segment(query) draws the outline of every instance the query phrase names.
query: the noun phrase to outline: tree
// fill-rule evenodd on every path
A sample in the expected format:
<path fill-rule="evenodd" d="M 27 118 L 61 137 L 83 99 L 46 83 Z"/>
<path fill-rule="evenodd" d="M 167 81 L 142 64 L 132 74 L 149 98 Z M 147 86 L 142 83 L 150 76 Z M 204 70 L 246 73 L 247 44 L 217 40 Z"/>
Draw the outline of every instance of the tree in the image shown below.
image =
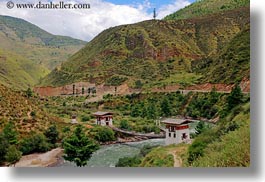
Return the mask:
<path fill-rule="evenodd" d="M 168 99 L 165 97 L 161 104 L 161 111 L 163 116 L 170 116 L 171 115 L 171 111 Z"/>
<path fill-rule="evenodd" d="M 26 91 L 26 96 L 29 98 L 33 96 L 33 90 L 32 92 L 31 88 L 28 88 Z"/>
<path fill-rule="evenodd" d="M 100 127 L 96 129 L 96 133 L 95 138 L 97 141 L 102 142 L 114 141 L 116 139 L 115 134 L 113 130 L 107 127 Z"/>
<path fill-rule="evenodd" d="M 227 99 L 228 106 L 228 110 L 229 110 L 233 108 L 239 104 L 242 103 L 243 99 L 243 94 L 239 85 L 237 84 L 232 90 L 230 94 Z"/>
<path fill-rule="evenodd" d="M 147 108 L 147 119 L 156 119 L 158 115 L 157 112 L 156 105 L 154 103 L 150 103 Z"/>
<path fill-rule="evenodd" d="M 13 145 L 11 145 L 8 149 L 8 150 L 5 156 L 6 161 L 10 164 L 9 165 L 15 164 L 18 160 L 19 161 L 22 156 L 22 152 L 21 152 Z"/>
<path fill-rule="evenodd" d="M 211 91 L 210 94 L 210 100 L 211 104 L 215 104 L 218 100 L 219 94 L 218 95 L 217 90 L 215 86 L 214 86 Z"/>
<path fill-rule="evenodd" d="M 206 127 L 205 123 L 202 121 L 201 121 L 196 125 L 195 130 L 196 135 L 198 135 L 202 133 L 204 130 L 205 132 Z"/>
<path fill-rule="evenodd" d="M 140 109 L 138 104 L 134 105 L 133 104 L 131 111 L 130 115 L 132 116 L 130 117 L 138 117 L 140 114 Z"/>
<path fill-rule="evenodd" d="M 5 155 L 6 155 L 9 144 L 7 140 L 4 136 L 3 133 L 0 133 L 0 164 L 5 161 Z"/>
<path fill-rule="evenodd" d="M 50 150 L 50 146 L 47 142 L 47 138 L 42 134 L 34 133 L 36 134 L 33 134 L 29 137 L 28 138 L 24 138 L 20 143 L 20 147 L 19 149 L 24 155 L 29 154 L 37 152 L 45 152 L 49 150 Z"/>
<path fill-rule="evenodd" d="M 12 122 L 8 122 L 4 128 L 3 130 L 3 134 L 6 139 L 7 140 L 9 144 L 14 145 L 18 143 L 18 133 L 15 127 L 15 124 Z"/>
<path fill-rule="evenodd" d="M 56 144 L 57 141 L 59 137 L 59 133 L 57 129 L 56 125 L 52 124 L 54 125 L 52 125 L 46 130 L 44 134 L 46 137 L 48 142 L 52 144 Z"/>
<path fill-rule="evenodd" d="M 120 127 L 121 129 L 130 130 L 130 126 L 127 120 L 121 120 L 120 125 Z"/>
<path fill-rule="evenodd" d="M 99 149 L 99 145 L 93 140 L 88 137 L 83 130 L 82 126 L 80 125 L 78 125 L 74 132 L 72 136 L 70 136 L 63 141 L 64 155 L 64 159 L 74 163 L 79 167 L 86 166 L 87 164 L 87 162 L 91 157 L 93 153 L 94 152 Z"/>
<path fill-rule="evenodd" d="M 143 85 L 141 81 L 142 80 L 137 80 L 135 83 L 135 88 L 140 89 L 144 86 Z"/>

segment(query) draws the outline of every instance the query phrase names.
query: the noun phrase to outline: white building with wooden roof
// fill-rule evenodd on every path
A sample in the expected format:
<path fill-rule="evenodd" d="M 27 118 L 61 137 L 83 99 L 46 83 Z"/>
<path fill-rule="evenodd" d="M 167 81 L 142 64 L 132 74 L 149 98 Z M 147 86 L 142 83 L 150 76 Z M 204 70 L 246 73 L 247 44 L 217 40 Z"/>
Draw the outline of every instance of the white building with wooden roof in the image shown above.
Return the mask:
<path fill-rule="evenodd" d="M 186 142 L 185 143 L 190 141 L 190 136 L 189 123 L 192 122 L 186 119 L 175 119 L 169 118 L 171 119 L 165 119 L 165 120 L 161 122 L 164 123 L 166 128 L 166 142 L 165 140 L 166 145 L 174 144 L 178 144 L 184 142 Z"/>
<path fill-rule="evenodd" d="M 112 126 L 113 124 L 113 113 L 111 112 L 103 112 L 99 111 L 93 114 L 96 118 L 96 123 L 97 125 L 106 126 Z"/>

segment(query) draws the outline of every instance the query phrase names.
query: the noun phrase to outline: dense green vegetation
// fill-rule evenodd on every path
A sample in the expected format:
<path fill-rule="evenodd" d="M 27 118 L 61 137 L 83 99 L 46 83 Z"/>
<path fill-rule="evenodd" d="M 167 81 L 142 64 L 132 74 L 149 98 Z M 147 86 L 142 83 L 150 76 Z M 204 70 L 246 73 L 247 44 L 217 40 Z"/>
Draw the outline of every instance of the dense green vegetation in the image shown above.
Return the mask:
<path fill-rule="evenodd" d="M 234 9 L 241 7 L 249 6 L 250 4 L 250 0 L 197 0 L 197 1 L 182 9 L 174 13 L 169 15 L 164 18 L 166 20 L 171 20 L 182 19 L 195 18 L 216 13 Z"/>
<path fill-rule="evenodd" d="M 250 165 L 250 131 L 249 126 L 250 122 L 249 103 L 235 107 L 228 115 L 228 116 L 221 120 L 216 127 L 206 131 L 202 133 L 197 137 L 189 148 L 188 152 L 187 163 L 184 165 L 191 166 L 197 166 L 206 167 L 210 166 L 217 167 L 226 167 L 228 166 L 233 167 L 237 166 L 246 167 Z"/>
<path fill-rule="evenodd" d="M 224 106 L 227 98 L 227 94 L 221 93 L 217 93 L 214 89 L 208 93 L 193 93 L 191 92 L 185 95 L 178 91 L 170 93 L 145 93 L 128 95 L 123 97 L 119 97 L 110 95 L 100 102 L 100 104 L 104 105 L 104 109 L 113 110 L 117 110 L 122 113 L 124 117 L 126 116 L 130 118 L 141 118 L 146 120 L 153 121 L 161 117 L 168 117 L 180 115 L 185 116 L 189 116 L 195 118 L 207 118 L 209 119 L 217 116 Z M 129 129 L 128 123 L 124 123 L 124 120 L 121 124 L 124 129 Z"/>
<path fill-rule="evenodd" d="M 183 166 L 190 167 L 237 167 L 235 166 L 245 167 L 250 166 L 250 108 L 249 97 L 243 97 L 242 94 L 234 94 L 238 92 L 238 88 L 236 86 L 231 93 L 226 98 L 226 102 L 232 98 L 235 102 L 236 98 L 238 101 L 236 106 L 233 101 L 233 107 L 229 104 L 225 104 L 220 112 L 220 121 L 216 125 L 206 126 L 201 122 L 199 122 L 196 128 L 196 135 L 193 135 L 194 139 L 191 145 L 185 144 L 181 144 L 188 149 L 183 152 L 178 153 L 178 156 L 182 158 Z M 153 150 L 145 157 L 140 166 L 161 166 L 161 165 L 172 161 L 166 157 L 169 145 L 165 147 L 161 147 Z M 181 146 L 173 146 L 174 151 L 180 151 Z M 206 98 L 210 99 L 211 97 Z M 241 95 L 241 97 L 237 96 Z"/>
<path fill-rule="evenodd" d="M 96 126 L 91 129 L 90 130 L 89 132 L 96 141 L 104 143 L 104 142 L 115 141 L 117 139 L 115 135 L 115 132 L 111 129 L 107 127 Z"/>
<path fill-rule="evenodd" d="M 183 88 L 189 85 L 203 82 L 199 81 L 202 77 L 210 79 L 216 73 L 212 72 L 210 76 L 205 72 L 194 71 L 193 64 L 200 60 L 205 59 L 218 57 L 222 51 L 236 35 L 249 26 L 249 6 L 244 8 L 236 9 L 221 14 L 221 13 L 199 19 L 193 19 L 170 21 L 151 20 L 129 25 L 124 25 L 107 29 L 101 33 L 67 61 L 62 64 L 60 68 L 55 69 L 42 81 L 42 85 L 51 85 L 56 86 L 63 85 L 79 81 L 87 81 L 91 83 L 102 84 L 117 86 L 123 84 L 128 84 L 130 87 L 148 89 L 155 87 L 163 88 L 168 85 L 179 85 Z M 234 78 L 227 77 L 224 81 L 226 83 L 234 82 Z M 239 75 L 248 77 L 249 73 L 244 71 Z M 214 66 L 218 64 L 217 60 L 213 64 Z M 242 66 L 249 67 L 243 62 Z M 242 65 L 237 65 L 240 69 Z M 220 75 L 217 75 L 220 81 Z M 234 65 L 238 63 L 230 63 Z M 202 80 L 206 82 L 209 80 Z"/>
<path fill-rule="evenodd" d="M 229 166 L 233 167 L 238 166 L 243 166 L 245 167 L 250 165 L 250 131 L 249 127 L 250 121 L 250 104 L 248 98 L 242 99 L 244 98 L 239 88 L 236 85 L 233 91 L 229 95 L 226 100 L 226 104 L 221 113 L 221 118 L 216 127 L 212 128 L 204 128 L 204 130 L 200 132 L 191 145 L 188 150 L 186 161 L 186 166 L 204 166 L 225 167 Z"/>

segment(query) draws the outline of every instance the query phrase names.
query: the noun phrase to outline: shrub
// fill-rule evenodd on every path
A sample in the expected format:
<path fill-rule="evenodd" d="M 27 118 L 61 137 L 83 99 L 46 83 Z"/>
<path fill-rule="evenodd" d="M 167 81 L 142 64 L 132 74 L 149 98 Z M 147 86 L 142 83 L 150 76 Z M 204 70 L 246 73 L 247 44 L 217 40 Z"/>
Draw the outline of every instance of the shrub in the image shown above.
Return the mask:
<path fill-rule="evenodd" d="M 115 134 L 113 130 L 109 128 L 105 127 L 99 127 L 101 128 L 97 128 L 96 131 L 95 139 L 100 142 L 105 142 L 112 141 L 116 140 Z"/>
<path fill-rule="evenodd" d="M 34 111 L 33 111 L 29 114 L 33 117 L 35 117 L 36 116 L 36 112 Z"/>
<path fill-rule="evenodd" d="M 91 119 L 90 116 L 86 115 L 82 115 L 81 117 L 81 121 L 84 122 L 86 122 L 90 120 Z"/>
<path fill-rule="evenodd" d="M 10 145 L 12 146 L 8 147 L 8 150 L 5 156 L 6 161 L 10 164 L 9 165 L 15 164 L 18 160 L 19 161 L 22 155 L 22 154 L 23 153 L 18 150 L 17 149 L 14 145 Z"/>
<path fill-rule="evenodd" d="M 130 130 L 131 128 L 127 120 L 121 120 L 120 124 L 120 128 L 126 130 Z"/>
<path fill-rule="evenodd" d="M 50 149 L 50 145 L 47 142 L 47 141 L 46 137 L 42 134 L 34 134 L 28 138 L 23 139 L 20 144 L 20 150 L 25 156 L 25 154 L 29 154 L 37 152 L 45 152 L 49 150 Z"/>
<path fill-rule="evenodd" d="M 140 154 L 140 155 L 144 157 L 150 152 L 151 152 L 152 149 L 158 147 L 156 146 L 145 145 L 142 149 L 141 147 Z"/>
<path fill-rule="evenodd" d="M 3 134 L 5 138 L 8 142 L 9 144 L 14 145 L 12 144 L 17 144 L 18 142 L 18 133 L 15 127 L 15 124 L 12 122 L 10 122 L 6 125 L 5 126 L 3 130 Z"/>
<path fill-rule="evenodd" d="M 136 156 L 132 157 L 128 157 L 120 158 L 118 162 L 115 166 L 118 167 L 138 167 L 141 163 L 141 158 L 139 156 Z"/>
<path fill-rule="evenodd" d="M 127 80 L 129 78 L 117 76 L 112 76 L 112 77 L 106 80 L 106 85 L 117 86 L 121 85 L 121 84 Z"/>
<path fill-rule="evenodd" d="M 48 142 L 52 144 L 56 144 L 57 141 L 59 137 L 59 133 L 57 129 L 56 125 L 52 125 L 45 131 L 44 135 L 46 136 Z"/>
<path fill-rule="evenodd" d="M 5 155 L 6 155 L 9 144 L 7 140 L 1 132 L 0 134 L 0 164 L 5 161 Z"/>

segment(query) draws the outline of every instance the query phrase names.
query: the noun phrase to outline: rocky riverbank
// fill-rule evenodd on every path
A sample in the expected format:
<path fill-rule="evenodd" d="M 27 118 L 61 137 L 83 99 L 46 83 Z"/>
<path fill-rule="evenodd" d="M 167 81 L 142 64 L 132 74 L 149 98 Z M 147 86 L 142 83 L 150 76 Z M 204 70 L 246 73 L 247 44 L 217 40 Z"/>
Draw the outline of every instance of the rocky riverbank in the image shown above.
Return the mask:
<path fill-rule="evenodd" d="M 51 167 L 56 165 L 61 158 L 61 157 L 63 153 L 63 149 L 61 148 L 57 148 L 55 149 L 54 149 L 45 153 L 32 154 L 23 156 L 22 157 L 19 162 L 18 161 L 15 165 L 15 167 Z"/>

